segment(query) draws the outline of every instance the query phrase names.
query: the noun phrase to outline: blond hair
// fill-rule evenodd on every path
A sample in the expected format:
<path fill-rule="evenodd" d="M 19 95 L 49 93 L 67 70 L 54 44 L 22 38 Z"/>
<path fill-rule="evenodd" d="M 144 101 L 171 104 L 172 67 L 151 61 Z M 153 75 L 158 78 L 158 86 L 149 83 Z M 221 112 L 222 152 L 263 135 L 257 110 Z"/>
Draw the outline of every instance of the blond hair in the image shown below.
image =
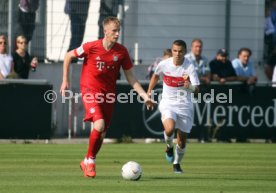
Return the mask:
<path fill-rule="evenodd" d="M 120 21 L 117 17 L 111 16 L 106 17 L 103 21 L 103 27 L 104 27 L 109 24 L 112 23 L 114 23 L 118 25 L 119 27 L 120 25 Z"/>
<path fill-rule="evenodd" d="M 27 42 L 27 38 L 23 35 L 18 35 L 16 38 L 16 43 L 19 43 L 23 41 Z M 16 44 L 16 48 L 17 50 L 17 46 Z"/>

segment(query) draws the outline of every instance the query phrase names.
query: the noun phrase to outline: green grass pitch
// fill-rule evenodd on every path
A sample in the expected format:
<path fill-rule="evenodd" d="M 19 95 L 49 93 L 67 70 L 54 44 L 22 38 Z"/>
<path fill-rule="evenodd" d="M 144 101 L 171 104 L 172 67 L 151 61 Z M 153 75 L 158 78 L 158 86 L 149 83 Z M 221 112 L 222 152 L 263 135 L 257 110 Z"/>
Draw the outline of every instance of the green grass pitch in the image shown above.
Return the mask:
<path fill-rule="evenodd" d="M 182 163 L 182 167 L 186 172 L 183 174 L 174 174 L 172 171 L 172 166 L 167 163 L 164 157 L 164 144 L 158 143 L 153 144 L 104 144 L 98 156 L 97 163 L 97 177 L 94 179 L 84 178 L 78 164 L 86 152 L 87 145 L 83 144 L 0 144 L 0 193 L 99 193 L 213 193 L 276 193 L 276 144 L 222 144 L 218 143 L 206 144 L 189 143 L 186 155 Z M 122 165 L 129 160 L 134 160 L 141 164 L 143 170 L 143 174 L 140 181 L 127 181 L 123 180 L 120 173 Z"/>

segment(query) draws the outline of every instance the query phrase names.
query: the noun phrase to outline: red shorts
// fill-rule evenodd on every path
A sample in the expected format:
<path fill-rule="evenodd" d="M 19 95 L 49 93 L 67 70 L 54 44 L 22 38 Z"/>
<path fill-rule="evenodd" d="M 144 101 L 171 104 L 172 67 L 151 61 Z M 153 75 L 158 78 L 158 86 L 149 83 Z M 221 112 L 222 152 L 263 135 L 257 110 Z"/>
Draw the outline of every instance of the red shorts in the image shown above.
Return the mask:
<path fill-rule="evenodd" d="M 88 99 L 84 97 L 87 95 L 83 94 L 82 95 L 82 99 L 85 111 L 84 121 L 87 121 L 94 122 L 100 119 L 104 119 L 105 123 L 105 126 L 104 131 L 108 130 L 107 129 L 110 125 L 111 120 L 114 107 L 114 102 L 107 102 L 104 100 L 86 100 Z M 93 93 L 88 93 L 91 94 Z"/>

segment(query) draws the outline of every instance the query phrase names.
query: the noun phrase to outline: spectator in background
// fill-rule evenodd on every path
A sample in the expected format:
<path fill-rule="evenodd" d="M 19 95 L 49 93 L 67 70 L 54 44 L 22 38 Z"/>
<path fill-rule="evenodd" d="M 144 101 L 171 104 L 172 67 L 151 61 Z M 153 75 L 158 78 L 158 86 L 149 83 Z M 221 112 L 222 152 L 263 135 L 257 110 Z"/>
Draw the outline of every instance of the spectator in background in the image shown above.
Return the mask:
<path fill-rule="evenodd" d="M 125 0 L 100 0 L 100 8 L 99 12 L 100 14 L 99 18 L 98 23 L 99 28 L 98 39 L 100 39 L 104 38 L 103 24 L 103 20 L 107 17 L 110 16 L 117 17 L 117 15 L 119 11 L 119 5 L 123 4 L 123 1 Z"/>
<path fill-rule="evenodd" d="M 211 73 L 212 80 L 217 81 L 221 84 L 223 84 L 226 82 L 232 81 L 236 81 L 237 79 L 237 77 L 234 69 L 231 62 L 228 58 L 228 52 L 226 49 L 222 48 L 223 49 L 219 49 L 216 55 L 215 59 L 212 60 L 209 65 L 210 65 Z M 230 140 L 231 133 L 227 128 L 223 127 L 219 127 L 220 129 L 217 134 L 217 140 L 219 141 L 226 142 L 230 142 L 231 144 L 231 138 Z M 218 126 L 219 125 L 215 126 L 218 127 Z"/>
<path fill-rule="evenodd" d="M 257 82 L 257 78 L 254 66 L 253 61 L 250 60 L 250 55 L 251 57 L 252 51 L 248 48 L 243 47 L 245 48 L 240 48 L 237 55 L 237 58 L 232 61 L 233 68 L 234 68 L 239 81 L 240 81 L 246 84 L 241 86 L 241 91 L 245 91 L 245 93 L 249 93 L 249 95 L 253 96 L 253 91 Z M 250 132 L 247 127 L 239 127 L 241 128 L 236 128 L 237 132 L 236 131 L 237 137 L 236 142 L 249 142 L 248 137 L 248 136 Z"/>
<path fill-rule="evenodd" d="M 148 69 L 148 74 L 146 78 L 149 79 L 151 79 L 152 76 L 155 71 L 155 70 L 157 66 L 161 61 L 166 59 L 172 57 L 172 54 L 171 49 L 168 48 L 164 50 L 162 58 L 159 57 L 155 59 L 154 63 L 149 66 Z"/>
<path fill-rule="evenodd" d="M 79 47 L 82 43 L 85 31 L 87 16 L 88 18 L 88 12 L 89 8 L 90 0 L 66 0 L 65 7 L 64 9 L 65 13 L 69 15 L 69 18 L 71 22 L 71 37 L 69 46 L 68 51 L 72 50 L 77 47 Z"/>
<path fill-rule="evenodd" d="M 210 70 L 208 63 L 208 59 L 204 56 L 202 55 L 202 51 L 203 43 L 201 39 L 195 39 L 192 41 L 191 48 L 191 52 L 185 55 L 185 58 L 189 59 L 194 65 L 201 83 L 206 84 L 210 84 L 211 79 L 211 75 Z"/>
<path fill-rule="evenodd" d="M 222 84 L 229 81 L 236 81 L 237 79 L 237 77 L 234 69 L 231 62 L 228 58 L 228 53 L 226 49 L 222 48 L 223 49 L 219 49 L 216 55 L 215 59 L 212 60 L 209 65 L 210 65 L 212 80 L 217 81 Z"/>
<path fill-rule="evenodd" d="M 185 59 L 186 58 L 192 62 L 192 63 L 195 67 L 195 69 L 197 72 L 198 77 L 201 83 L 200 89 L 203 93 L 205 91 L 206 85 L 209 85 L 211 80 L 211 75 L 207 57 L 203 56 L 202 53 L 203 43 L 201 39 L 193 39 L 191 45 L 191 52 L 185 55 Z M 211 142 L 210 136 L 211 128 L 209 127 L 204 126 L 200 126 L 199 129 L 199 142 L 203 143 L 206 142 Z"/>
<path fill-rule="evenodd" d="M 38 59 L 35 57 L 31 57 L 27 51 L 27 38 L 22 35 L 21 35 L 16 38 L 16 49 L 14 53 L 12 55 L 14 63 L 14 70 L 20 78 L 24 79 L 28 79 L 30 70 L 31 68 L 34 72 L 38 64 Z"/>
<path fill-rule="evenodd" d="M 270 10 L 267 6 L 265 9 L 265 24 L 264 28 L 265 34 L 264 38 L 265 46 L 266 46 L 265 49 L 264 57 L 266 58 L 269 57 L 275 46 L 275 42 L 274 38 L 275 30 L 270 14 Z"/>
<path fill-rule="evenodd" d="M 7 40 L 6 36 L 2 35 L 0 35 L 0 80 L 7 78 L 7 77 L 13 70 L 13 61 L 11 56 L 7 54 Z"/>
<path fill-rule="evenodd" d="M 238 80 L 244 82 L 248 85 L 252 85 L 256 84 L 257 80 L 257 78 L 253 62 L 250 59 L 250 57 L 252 53 L 250 49 L 248 48 L 240 48 L 240 50 L 238 52 L 238 58 L 234 59 L 232 62 L 233 67 L 235 70 L 237 77 L 238 75 Z"/>
<path fill-rule="evenodd" d="M 23 34 L 26 38 L 27 43 L 32 40 L 33 33 L 35 28 L 36 12 L 39 6 L 39 0 L 21 0 L 19 1 L 18 20 L 20 28 L 18 31 L 18 33 Z"/>

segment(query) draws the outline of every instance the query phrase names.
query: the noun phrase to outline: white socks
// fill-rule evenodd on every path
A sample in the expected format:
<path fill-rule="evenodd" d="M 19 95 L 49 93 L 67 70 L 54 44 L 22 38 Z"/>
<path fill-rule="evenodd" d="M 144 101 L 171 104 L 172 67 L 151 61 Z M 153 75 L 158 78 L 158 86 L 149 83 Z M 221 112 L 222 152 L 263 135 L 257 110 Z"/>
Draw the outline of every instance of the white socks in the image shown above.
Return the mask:
<path fill-rule="evenodd" d="M 175 156 L 173 164 L 179 164 L 183 158 L 183 157 L 185 153 L 186 148 L 185 146 L 182 150 L 178 145 L 177 143 L 175 150 Z"/>
<path fill-rule="evenodd" d="M 164 132 L 164 136 L 165 142 L 169 148 L 173 147 L 173 146 L 174 132 L 170 137 L 166 135 L 165 130 Z"/>
<path fill-rule="evenodd" d="M 95 165 L 96 160 L 91 158 L 87 158 L 89 159 L 85 158 L 84 161 L 85 166 L 87 164 L 88 164 L 94 163 Z"/>

